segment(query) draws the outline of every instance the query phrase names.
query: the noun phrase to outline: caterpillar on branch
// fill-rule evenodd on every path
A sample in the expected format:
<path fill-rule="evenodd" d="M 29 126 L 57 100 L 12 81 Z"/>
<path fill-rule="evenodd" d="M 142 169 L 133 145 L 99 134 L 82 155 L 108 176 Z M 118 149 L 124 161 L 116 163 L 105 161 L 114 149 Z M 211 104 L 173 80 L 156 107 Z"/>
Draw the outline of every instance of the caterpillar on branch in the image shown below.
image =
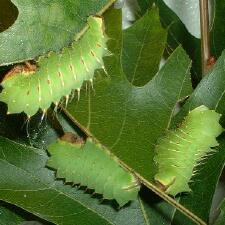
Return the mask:
<path fill-rule="evenodd" d="M 36 113 L 40 108 L 44 113 L 48 109 L 53 101 L 57 106 L 64 95 L 67 103 L 72 90 L 76 90 L 79 92 L 83 82 L 88 80 L 92 82 L 95 70 L 103 68 L 104 69 L 103 57 L 109 55 L 106 44 L 108 38 L 106 36 L 104 32 L 103 18 L 92 16 L 88 18 L 88 29 L 80 39 L 74 41 L 70 46 L 65 48 L 59 53 L 51 52 L 46 56 L 40 57 L 37 62 L 37 68 L 31 68 L 27 65 L 23 67 L 18 66 L 5 78 L 1 84 L 4 89 L 0 95 L 0 101 L 5 102 L 8 106 L 8 114 L 24 112 L 30 117 Z"/>
<path fill-rule="evenodd" d="M 49 145 L 48 150 L 50 157 L 46 165 L 58 171 L 56 174 L 57 178 L 65 178 L 65 181 L 70 183 L 79 184 L 82 186 L 87 186 L 88 189 L 93 189 L 97 193 L 102 194 L 104 199 L 115 199 L 121 207 L 127 203 L 128 201 L 137 199 L 138 192 L 140 188 L 140 185 L 136 177 L 130 172 L 121 167 L 117 159 L 104 150 L 99 144 L 95 144 L 89 137 L 85 144 L 79 142 L 74 143 L 68 142 L 68 138 L 62 138 Z"/>
<path fill-rule="evenodd" d="M 208 109 L 206 106 L 202 105 L 189 112 L 180 126 L 174 130 L 168 130 L 165 136 L 159 140 L 156 146 L 156 155 L 154 159 L 158 167 L 158 172 L 155 176 L 156 182 L 169 194 L 174 196 L 181 192 L 189 192 L 190 190 L 189 183 L 196 170 L 196 166 L 202 162 L 203 158 L 207 156 L 209 153 L 215 151 L 211 148 L 219 145 L 216 139 L 224 130 L 219 122 L 221 115 L 213 110 Z"/>

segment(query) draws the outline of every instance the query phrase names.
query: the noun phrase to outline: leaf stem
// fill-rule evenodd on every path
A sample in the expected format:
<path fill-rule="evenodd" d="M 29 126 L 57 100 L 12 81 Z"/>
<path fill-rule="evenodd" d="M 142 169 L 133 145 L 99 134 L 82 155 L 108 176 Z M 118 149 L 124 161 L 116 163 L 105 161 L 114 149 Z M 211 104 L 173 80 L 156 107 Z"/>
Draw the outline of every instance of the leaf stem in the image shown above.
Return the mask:
<path fill-rule="evenodd" d="M 209 15 L 208 4 L 208 0 L 199 0 L 200 12 L 200 17 L 201 35 L 201 46 L 202 64 L 202 76 L 204 76 L 207 72 L 209 70 L 209 66 L 208 61 L 210 57 L 210 50 L 209 31 Z"/>

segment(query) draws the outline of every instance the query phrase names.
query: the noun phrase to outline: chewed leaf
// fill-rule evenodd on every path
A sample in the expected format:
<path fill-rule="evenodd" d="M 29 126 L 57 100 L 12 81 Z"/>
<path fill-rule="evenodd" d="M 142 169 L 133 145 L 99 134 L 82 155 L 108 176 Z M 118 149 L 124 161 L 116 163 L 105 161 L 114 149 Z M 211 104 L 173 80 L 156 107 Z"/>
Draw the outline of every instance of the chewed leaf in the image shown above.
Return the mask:
<path fill-rule="evenodd" d="M 102 149 L 100 145 L 93 143 L 89 138 L 83 147 L 79 144 L 74 144 L 61 140 L 59 140 L 48 147 L 48 150 L 51 156 L 49 159 L 47 164 L 48 166 L 57 170 L 56 176 L 59 178 L 65 178 L 66 182 L 71 182 L 75 184 L 79 184 L 82 186 L 87 186 L 87 188 L 95 190 L 95 193 L 103 194 L 103 198 L 108 199 L 116 199 L 116 200 L 120 206 L 125 205 L 128 201 L 136 199 L 140 186 L 137 180 L 134 175 L 122 168 L 116 159 L 115 159 Z"/>
<path fill-rule="evenodd" d="M 161 139 L 160 139 L 156 148 L 156 153 L 155 160 L 158 166 L 158 172 L 155 176 L 155 180 L 161 184 L 165 188 L 167 193 L 175 196 L 177 194 L 181 192 L 186 192 L 190 191 L 188 183 L 193 175 L 194 169 L 208 153 L 212 151 L 211 147 L 219 146 L 216 137 L 222 133 L 223 129 L 219 122 L 221 115 L 213 110 L 209 110 L 206 106 L 202 105 L 189 112 L 189 113 L 179 128 L 175 130 L 169 130 L 165 136 Z"/>
<path fill-rule="evenodd" d="M 89 27 L 85 34 L 77 41 L 74 41 L 71 46 L 63 49 L 59 54 L 52 52 L 46 57 L 40 57 L 38 61 L 38 67 L 36 71 L 28 72 L 24 70 L 7 78 L 2 82 L 3 90 L 0 96 L 0 101 L 4 102 L 8 104 L 8 113 L 16 113 L 25 112 L 29 117 L 35 114 L 40 108 L 45 112 L 50 106 L 53 101 L 57 105 L 62 97 L 66 96 L 66 102 L 68 102 L 69 96 L 72 90 L 76 90 L 79 92 L 82 85 L 85 80 L 92 80 L 96 69 L 104 68 L 103 57 L 107 55 L 108 53 L 106 44 L 107 38 L 104 33 L 103 19 L 98 17 L 89 17 L 88 22 Z"/>

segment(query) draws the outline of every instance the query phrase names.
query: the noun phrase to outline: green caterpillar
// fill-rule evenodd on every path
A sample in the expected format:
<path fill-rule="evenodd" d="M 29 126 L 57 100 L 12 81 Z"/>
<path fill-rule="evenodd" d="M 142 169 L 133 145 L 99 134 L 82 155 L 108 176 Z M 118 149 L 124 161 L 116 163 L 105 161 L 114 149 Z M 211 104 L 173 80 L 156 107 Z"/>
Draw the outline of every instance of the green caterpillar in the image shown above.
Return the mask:
<path fill-rule="evenodd" d="M 213 110 L 209 110 L 206 106 L 202 105 L 189 112 L 189 113 L 178 129 L 174 130 L 169 130 L 165 136 L 161 139 L 159 141 L 156 147 L 156 155 L 154 159 L 158 166 L 158 172 L 155 176 L 155 180 L 167 191 L 165 192 L 174 196 L 181 192 L 189 192 L 190 190 L 188 183 L 193 175 L 194 173 L 194 169 L 198 163 L 200 163 L 204 156 L 213 151 L 211 148 L 219 145 L 216 139 L 216 137 L 222 133 L 223 129 L 219 122 L 221 115 L 217 113 Z"/>
<path fill-rule="evenodd" d="M 107 45 L 106 47 L 107 38 L 104 32 L 104 26 L 102 18 L 98 17 L 88 17 L 88 23 L 89 27 L 84 35 L 76 41 L 74 41 L 70 47 L 65 48 L 59 53 L 50 52 L 48 57 L 40 57 L 37 62 L 37 69 L 34 71 L 23 70 L 6 78 L 1 84 L 4 89 L 0 95 L 0 101 L 5 102 L 8 106 L 8 113 L 16 113 L 25 112 L 29 117 L 35 114 L 40 108 L 44 113 L 49 107 L 53 101 L 57 106 L 62 97 L 65 96 L 67 101 L 72 90 L 77 90 L 79 91 L 84 81 L 88 80 L 92 81 L 96 69 L 104 68 L 103 57 L 108 55 Z"/>
<path fill-rule="evenodd" d="M 71 182 L 75 184 L 79 184 L 82 186 L 86 186 L 90 189 L 94 189 L 96 193 L 103 194 L 103 199 L 115 199 L 118 203 L 120 207 L 126 204 L 128 201 L 137 199 L 138 191 L 139 193 L 140 186 L 137 180 L 132 173 L 128 172 L 119 165 L 118 161 L 103 150 L 102 150 L 100 145 L 95 145 L 89 137 L 84 145 L 74 143 L 70 143 L 66 141 L 60 139 L 55 142 L 48 147 L 48 152 L 50 153 L 50 157 L 46 165 L 57 170 L 56 176 L 59 178 L 65 178 L 65 182 Z"/>

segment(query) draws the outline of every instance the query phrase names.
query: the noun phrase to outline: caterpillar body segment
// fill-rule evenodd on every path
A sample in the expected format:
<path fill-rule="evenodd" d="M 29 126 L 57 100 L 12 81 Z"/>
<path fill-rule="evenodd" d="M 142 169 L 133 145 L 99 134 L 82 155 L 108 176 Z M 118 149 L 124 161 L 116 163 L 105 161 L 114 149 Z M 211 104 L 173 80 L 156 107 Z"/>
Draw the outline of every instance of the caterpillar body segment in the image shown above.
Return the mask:
<path fill-rule="evenodd" d="M 87 139 L 85 145 L 76 144 L 72 144 L 68 142 L 63 141 L 59 139 L 58 141 L 50 145 L 48 148 L 50 155 L 47 165 L 53 169 L 57 170 L 56 175 L 59 178 L 65 178 L 65 182 L 71 182 L 75 184 L 80 184 L 81 186 L 85 186 L 89 189 L 93 189 L 95 193 L 102 194 L 104 199 L 115 199 L 121 207 L 131 200 L 137 199 L 138 192 L 140 188 L 140 186 L 135 176 L 121 167 L 117 160 L 110 155 L 106 152 L 102 150 L 100 145 L 95 145 L 91 139 Z"/>
<path fill-rule="evenodd" d="M 188 183 L 193 175 L 195 167 L 214 149 L 210 149 L 219 145 L 215 137 L 219 136 L 222 133 L 223 129 L 219 122 L 221 115 L 213 110 L 209 110 L 206 106 L 203 105 L 191 110 L 182 123 L 180 127 L 175 130 L 169 130 L 165 136 L 160 139 L 156 147 L 156 155 L 154 159 L 158 167 L 158 172 L 155 176 L 156 182 L 163 186 L 167 193 L 174 196 L 181 192 L 189 192 L 190 190 Z"/>

